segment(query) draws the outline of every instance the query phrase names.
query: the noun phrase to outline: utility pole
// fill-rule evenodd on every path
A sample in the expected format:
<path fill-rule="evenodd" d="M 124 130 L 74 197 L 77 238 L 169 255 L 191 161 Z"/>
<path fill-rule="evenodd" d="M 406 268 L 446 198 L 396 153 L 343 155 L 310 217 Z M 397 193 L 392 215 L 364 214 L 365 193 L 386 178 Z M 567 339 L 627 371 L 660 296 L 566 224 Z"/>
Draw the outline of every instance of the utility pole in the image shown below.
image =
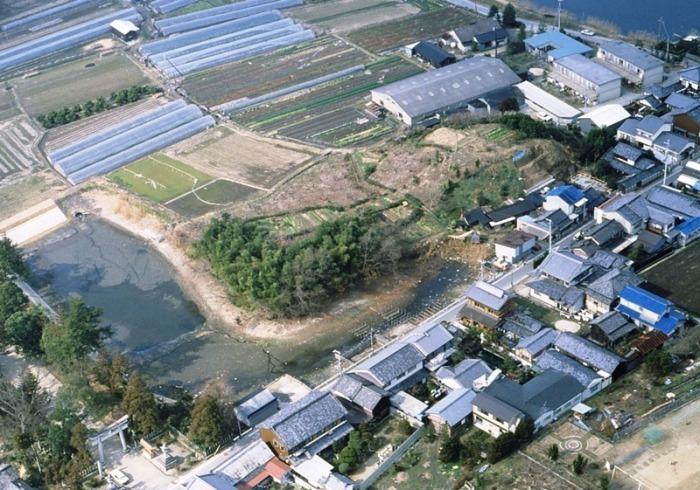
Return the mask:
<path fill-rule="evenodd" d="M 557 0 L 558 2 L 558 30 L 561 30 L 561 16 L 562 4 L 563 0 Z"/>
<path fill-rule="evenodd" d="M 658 21 L 661 29 L 662 27 L 666 38 L 666 51 L 664 61 L 668 61 L 669 57 L 670 45 L 670 37 L 665 25 L 665 22 L 661 16 Z"/>
<path fill-rule="evenodd" d="M 551 254 L 552 248 L 552 223 L 551 219 L 547 218 L 545 220 L 547 221 L 549 226 L 548 241 L 548 253 Z"/>
<path fill-rule="evenodd" d="M 498 43 L 496 35 L 496 28 L 495 24 L 492 28 L 493 36 L 493 40 L 495 47 L 495 56 L 493 57 L 497 58 L 498 54 Z"/>

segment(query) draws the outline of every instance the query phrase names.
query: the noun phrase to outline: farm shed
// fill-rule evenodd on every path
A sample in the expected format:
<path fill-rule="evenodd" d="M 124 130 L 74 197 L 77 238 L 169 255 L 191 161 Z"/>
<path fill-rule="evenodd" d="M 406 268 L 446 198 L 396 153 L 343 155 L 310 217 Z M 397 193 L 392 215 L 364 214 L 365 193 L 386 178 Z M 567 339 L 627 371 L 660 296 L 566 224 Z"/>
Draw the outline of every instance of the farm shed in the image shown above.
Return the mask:
<path fill-rule="evenodd" d="M 112 31 L 116 36 L 125 41 L 130 41 L 135 39 L 138 37 L 139 29 L 132 21 L 118 19 L 109 24 Z"/>
<path fill-rule="evenodd" d="M 523 95 L 527 105 L 535 114 L 540 119 L 547 121 L 551 121 L 559 125 L 566 125 L 574 122 L 581 112 L 548 92 L 540 88 L 528 81 L 525 81 L 515 86 Z"/>
<path fill-rule="evenodd" d="M 372 101 L 383 107 L 407 125 L 412 126 L 439 114 L 446 114 L 470 107 L 474 103 L 485 105 L 490 112 L 491 105 L 486 97 L 511 88 L 515 83 L 520 81 L 519 77 L 500 60 L 488 57 L 475 57 L 402 80 L 371 91 Z"/>
<path fill-rule="evenodd" d="M 421 41 L 411 48 L 411 54 L 423 60 L 436 68 L 444 67 L 455 62 L 456 60 L 455 56 L 449 53 L 432 43 L 425 41 Z"/>

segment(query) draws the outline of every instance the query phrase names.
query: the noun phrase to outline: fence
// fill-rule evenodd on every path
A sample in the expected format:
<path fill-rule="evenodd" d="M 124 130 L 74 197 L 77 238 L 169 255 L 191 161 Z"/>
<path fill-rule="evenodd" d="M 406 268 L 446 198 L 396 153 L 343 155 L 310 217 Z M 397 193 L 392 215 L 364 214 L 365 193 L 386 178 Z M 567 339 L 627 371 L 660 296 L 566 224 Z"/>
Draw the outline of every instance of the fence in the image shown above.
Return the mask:
<path fill-rule="evenodd" d="M 366 478 L 357 486 L 358 490 L 366 490 L 371 486 L 392 466 L 404 455 L 409 448 L 413 446 L 418 439 L 422 436 L 425 426 L 422 426 L 415 431 L 384 461 Z"/>

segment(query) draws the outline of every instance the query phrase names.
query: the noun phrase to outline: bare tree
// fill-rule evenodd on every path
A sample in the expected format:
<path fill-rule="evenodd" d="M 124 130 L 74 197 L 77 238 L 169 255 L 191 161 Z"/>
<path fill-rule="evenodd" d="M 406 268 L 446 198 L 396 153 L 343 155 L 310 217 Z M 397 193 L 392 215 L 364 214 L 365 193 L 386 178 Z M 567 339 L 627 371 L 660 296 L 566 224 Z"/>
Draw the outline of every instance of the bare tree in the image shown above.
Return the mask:
<path fill-rule="evenodd" d="M 33 430 L 44 421 L 48 412 L 51 397 L 49 393 L 41 389 L 35 376 L 28 371 L 24 371 L 17 386 L 13 385 L 7 378 L 0 378 L 0 416 L 12 422 L 11 426 L 17 428 L 23 434 Z"/>

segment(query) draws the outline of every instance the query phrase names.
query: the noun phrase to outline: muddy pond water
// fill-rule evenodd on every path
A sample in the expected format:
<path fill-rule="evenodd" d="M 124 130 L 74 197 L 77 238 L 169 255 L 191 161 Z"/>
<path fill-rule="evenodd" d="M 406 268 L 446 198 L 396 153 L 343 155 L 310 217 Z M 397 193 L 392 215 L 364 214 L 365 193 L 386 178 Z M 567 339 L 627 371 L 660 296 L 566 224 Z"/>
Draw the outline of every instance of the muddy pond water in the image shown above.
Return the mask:
<path fill-rule="evenodd" d="M 210 381 L 218 380 L 230 386 L 234 392 L 243 394 L 267 383 L 283 373 L 289 373 L 313 384 L 322 380 L 331 370 L 334 349 L 346 350 L 361 341 L 351 327 L 344 333 L 333 332 L 316 335 L 305 341 L 259 341 L 227 335 L 206 321 L 178 284 L 175 273 L 165 259 L 143 241 L 101 220 L 94 219 L 81 222 L 75 222 L 44 239 L 29 252 L 28 263 L 34 274 L 32 284 L 52 306 L 60 309 L 71 296 L 81 296 L 88 305 L 102 308 L 104 323 L 112 327 L 114 333 L 107 346 L 125 353 L 153 383 L 161 386 L 165 393 L 170 386 L 181 386 L 197 391 Z M 412 299 L 401 310 L 407 316 L 418 313 L 437 300 L 452 297 L 466 286 L 468 276 L 465 265 L 444 263 L 417 286 Z M 381 318 L 377 317 L 377 325 L 381 331 Z"/>

